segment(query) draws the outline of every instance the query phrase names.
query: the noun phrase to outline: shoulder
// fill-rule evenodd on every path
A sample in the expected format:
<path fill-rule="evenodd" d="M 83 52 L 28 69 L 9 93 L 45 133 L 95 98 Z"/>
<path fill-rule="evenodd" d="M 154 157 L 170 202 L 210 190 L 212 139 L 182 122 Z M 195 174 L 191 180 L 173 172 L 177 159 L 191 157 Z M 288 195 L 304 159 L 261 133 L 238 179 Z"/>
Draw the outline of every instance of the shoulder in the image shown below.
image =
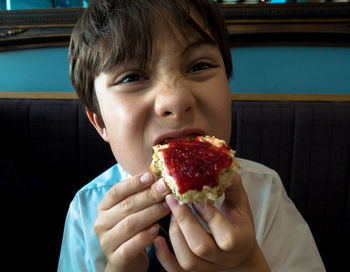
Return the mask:
<path fill-rule="evenodd" d="M 93 224 L 96 218 L 97 207 L 108 190 L 115 184 L 125 178 L 126 174 L 124 170 L 117 164 L 116 164 L 98 176 L 79 190 L 75 195 L 73 199 L 70 204 L 66 220 L 66 226 L 74 226 L 74 228 L 80 227 L 86 231 L 89 231 L 89 229 Z"/>
<path fill-rule="evenodd" d="M 281 202 L 291 202 L 286 194 L 283 184 L 277 172 L 274 170 L 262 164 L 244 159 L 238 159 L 241 167 L 238 172 L 241 177 L 243 186 L 247 193 L 254 219 L 256 224 L 257 232 L 261 231 L 261 223 L 266 221 L 266 217 L 273 218 L 277 208 L 279 207 Z"/>
<path fill-rule="evenodd" d="M 121 166 L 117 163 L 95 178 L 90 182 L 81 188 L 78 192 L 78 194 L 85 191 L 90 190 L 94 190 L 98 189 L 102 187 L 110 187 L 114 185 L 116 183 L 128 177 L 128 175 L 125 170 L 121 168 Z"/>
<path fill-rule="evenodd" d="M 115 184 L 127 178 L 128 178 L 129 174 L 117 163 L 102 173 L 80 189 L 75 195 L 71 203 L 71 209 L 79 208 L 80 210 L 85 209 L 91 208 L 95 209 L 100 201 L 101 201 L 106 192 Z"/>
<path fill-rule="evenodd" d="M 280 181 L 280 177 L 276 171 L 260 163 L 244 159 L 239 158 L 237 159 L 240 165 L 240 169 L 238 171 L 243 180 L 244 179 L 252 178 L 261 180 L 262 179 L 266 180 L 267 179 L 272 181 L 270 182 L 273 182 Z"/>
<path fill-rule="evenodd" d="M 106 261 L 93 227 L 97 214 L 97 207 L 107 191 L 115 184 L 120 181 L 127 178 L 128 174 L 117 164 L 115 164 L 83 187 L 76 193 L 70 204 L 66 219 L 62 244 L 58 271 L 102 271 L 106 265 Z M 96 270 L 91 267 L 91 263 L 96 266 Z"/>

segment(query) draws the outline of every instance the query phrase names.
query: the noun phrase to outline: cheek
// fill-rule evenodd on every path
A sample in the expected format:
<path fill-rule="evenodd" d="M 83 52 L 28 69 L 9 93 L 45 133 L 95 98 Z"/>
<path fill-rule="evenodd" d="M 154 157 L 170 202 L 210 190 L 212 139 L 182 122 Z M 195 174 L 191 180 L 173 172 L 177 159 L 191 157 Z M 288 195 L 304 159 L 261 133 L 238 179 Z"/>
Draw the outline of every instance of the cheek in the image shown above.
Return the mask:
<path fill-rule="evenodd" d="M 118 97 L 110 97 L 105 99 L 104 103 L 101 103 L 101 113 L 106 126 L 108 130 L 118 134 L 120 133 L 124 134 L 127 133 L 134 134 L 134 130 L 138 130 L 138 124 L 143 121 L 142 117 L 144 109 L 142 103 L 136 103 L 132 100 Z"/>
<path fill-rule="evenodd" d="M 129 103 L 127 100 L 123 101 L 110 100 L 109 103 L 104 104 L 101 110 L 102 116 L 104 120 L 111 148 L 116 159 L 123 167 L 127 171 L 131 174 L 135 174 L 148 168 L 147 163 L 147 156 L 148 154 L 145 149 L 144 134 L 144 128 L 146 125 L 146 105 L 143 103 Z"/>
<path fill-rule="evenodd" d="M 215 131 L 219 138 L 220 138 L 226 141 L 226 143 L 229 143 L 231 135 L 231 101 L 226 102 L 226 101 L 219 104 L 219 109 L 216 113 L 216 119 L 214 122 L 216 130 Z"/>
<path fill-rule="evenodd" d="M 207 117 L 210 121 L 212 126 L 214 130 L 215 136 L 224 140 L 228 143 L 230 139 L 231 135 L 231 95 L 230 88 L 228 82 L 224 80 L 221 80 L 210 86 L 206 95 L 206 105 L 203 110 L 206 112 Z"/>

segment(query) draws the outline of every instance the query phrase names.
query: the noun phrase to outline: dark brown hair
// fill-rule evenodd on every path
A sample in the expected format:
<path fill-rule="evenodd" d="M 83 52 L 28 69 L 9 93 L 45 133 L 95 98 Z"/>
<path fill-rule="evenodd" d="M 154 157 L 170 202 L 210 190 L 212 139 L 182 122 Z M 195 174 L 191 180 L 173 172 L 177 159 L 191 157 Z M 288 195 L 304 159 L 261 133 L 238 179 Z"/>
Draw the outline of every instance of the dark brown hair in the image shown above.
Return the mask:
<path fill-rule="evenodd" d="M 153 28 L 159 20 L 168 24 L 170 29 L 187 37 L 190 33 L 197 32 L 205 38 L 213 41 L 219 48 L 223 57 L 227 76 L 232 74 L 232 65 L 227 31 L 218 6 L 211 0 L 96 0 L 91 2 L 89 6 L 77 23 L 73 31 L 69 48 L 70 70 L 71 81 L 82 104 L 98 115 L 103 124 L 94 87 L 94 79 L 102 72 L 109 72 L 120 63 L 135 59 L 141 59 L 145 66 L 152 52 Z M 204 26 L 204 30 L 193 18 L 193 13 L 200 17 Z"/>

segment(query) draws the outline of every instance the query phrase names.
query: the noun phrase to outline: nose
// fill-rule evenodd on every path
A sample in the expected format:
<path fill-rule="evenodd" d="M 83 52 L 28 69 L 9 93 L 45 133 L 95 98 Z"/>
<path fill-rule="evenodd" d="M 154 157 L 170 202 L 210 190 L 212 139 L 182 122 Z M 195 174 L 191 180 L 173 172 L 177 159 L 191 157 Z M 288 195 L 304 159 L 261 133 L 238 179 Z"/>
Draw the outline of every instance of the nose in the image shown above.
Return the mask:
<path fill-rule="evenodd" d="M 183 118 L 187 115 L 192 111 L 195 104 L 195 99 L 193 95 L 189 89 L 184 86 L 179 86 L 179 84 L 175 84 L 178 86 L 172 86 L 169 84 L 163 84 L 157 92 L 157 96 L 155 102 L 155 111 L 157 115 L 161 117 L 165 117 L 175 119 L 179 119 Z"/>

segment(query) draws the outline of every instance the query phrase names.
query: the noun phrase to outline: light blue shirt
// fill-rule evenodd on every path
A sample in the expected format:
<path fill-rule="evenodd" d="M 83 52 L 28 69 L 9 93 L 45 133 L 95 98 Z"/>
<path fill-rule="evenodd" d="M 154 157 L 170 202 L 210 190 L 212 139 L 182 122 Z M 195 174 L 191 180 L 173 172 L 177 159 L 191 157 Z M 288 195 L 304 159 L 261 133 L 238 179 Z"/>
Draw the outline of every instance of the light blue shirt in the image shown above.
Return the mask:
<path fill-rule="evenodd" d="M 272 271 L 318 271 L 325 271 L 324 267 L 312 235 L 308 226 L 286 193 L 278 174 L 273 170 L 255 162 L 239 159 L 240 168 L 239 172 L 245 189 L 247 193 L 254 220 L 257 241 Z M 116 164 L 78 191 L 70 205 L 66 220 L 58 268 L 58 272 L 75 271 L 104 271 L 107 261 L 103 253 L 93 227 L 96 217 L 97 206 L 107 191 L 116 183 L 131 176 L 118 164 Z M 158 263 L 150 246 L 147 251 L 151 265 Z M 214 204 L 219 205 L 223 197 Z M 148 270 L 155 271 L 152 266 Z"/>
<path fill-rule="evenodd" d="M 129 177 L 129 174 L 116 164 L 79 190 L 72 201 L 66 219 L 59 262 L 58 271 L 104 271 L 106 266 L 107 260 L 100 246 L 99 241 L 94 231 L 93 225 L 96 219 L 97 207 L 105 194 L 114 184 Z"/>

